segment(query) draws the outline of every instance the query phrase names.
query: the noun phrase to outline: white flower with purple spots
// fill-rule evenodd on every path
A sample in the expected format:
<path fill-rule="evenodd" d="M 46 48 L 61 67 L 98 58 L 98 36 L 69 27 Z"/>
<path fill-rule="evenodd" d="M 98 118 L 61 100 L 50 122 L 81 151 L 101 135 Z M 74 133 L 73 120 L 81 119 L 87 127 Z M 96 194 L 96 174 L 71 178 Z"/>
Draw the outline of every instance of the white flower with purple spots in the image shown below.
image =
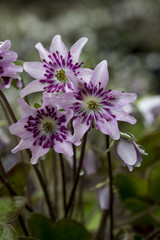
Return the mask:
<path fill-rule="evenodd" d="M 136 119 L 130 116 L 124 111 L 123 107 L 127 104 L 134 101 L 136 98 L 136 93 L 123 93 L 118 91 L 112 90 L 105 90 L 108 82 L 108 76 L 107 61 L 103 61 L 97 65 L 91 76 L 89 83 L 82 83 L 72 74 L 70 74 L 70 77 L 74 83 L 75 93 L 64 93 L 54 101 L 56 102 L 61 101 L 60 105 L 65 109 L 70 108 L 74 111 L 74 116 L 73 125 L 74 129 L 73 142 L 78 142 L 83 136 L 86 131 L 95 126 L 98 129 L 104 134 L 110 135 L 114 139 L 116 140 L 120 138 L 120 133 L 117 121 L 125 121 L 135 125 Z"/>
<path fill-rule="evenodd" d="M 81 79 L 87 81 L 91 74 L 92 70 L 85 68 L 81 68 L 82 63 L 78 63 L 81 52 L 88 39 L 84 37 L 78 40 L 71 48 L 69 52 L 68 52 L 66 47 L 62 40 L 60 35 L 56 35 L 53 39 L 50 47 L 50 51 L 46 50 L 41 43 L 36 44 L 35 48 L 36 47 L 39 52 L 42 62 L 24 62 L 24 70 L 34 78 L 36 79 L 28 84 L 25 88 L 21 90 L 20 94 L 22 98 L 23 97 L 29 94 L 34 92 L 45 91 L 55 93 L 60 92 L 64 92 L 73 91 L 73 85 L 68 76 L 68 72 L 72 72 L 76 76 Z"/>
<path fill-rule="evenodd" d="M 18 72 L 22 72 L 23 70 L 23 68 L 12 63 L 17 59 L 17 55 L 15 52 L 11 51 L 9 51 L 10 46 L 11 48 L 11 44 L 10 40 L 7 40 L 3 42 L 0 42 L 0 78 L 2 79 L 2 83 L 0 83 L 0 90 L 4 88 L 9 88 L 12 80 L 15 79 L 17 79 L 17 86 L 20 87 L 22 86 L 20 79 L 19 75 L 18 77 Z"/>
<path fill-rule="evenodd" d="M 73 110 L 62 111 L 58 111 L 54 104 L 50 100 L 50 98 L 44 98 L 42 107 L 38 109 L 33 108 L 27 105 L 23 99 L 19 99 L 19 103 L 23 111 L 24 117 L 20 119 L 17 123 L 12 124 L 9 128 L 10 132 L 20 137 L 21 139 L 20 143 L 12 150 L 13 154 L 20 150 L 27 149 L 29 148 L 32 152 L 32 156 L 31 161 L 32 164 L 37 164 L 38 158 L 46 154 L 52 147 L 58 153 L 62 153 L 69 157 L 73 155 L 72 145 L 70 144 L 71 135 L 68 129 L 67 130 L 67 125 L 69 121 L 73 116 Z"/>

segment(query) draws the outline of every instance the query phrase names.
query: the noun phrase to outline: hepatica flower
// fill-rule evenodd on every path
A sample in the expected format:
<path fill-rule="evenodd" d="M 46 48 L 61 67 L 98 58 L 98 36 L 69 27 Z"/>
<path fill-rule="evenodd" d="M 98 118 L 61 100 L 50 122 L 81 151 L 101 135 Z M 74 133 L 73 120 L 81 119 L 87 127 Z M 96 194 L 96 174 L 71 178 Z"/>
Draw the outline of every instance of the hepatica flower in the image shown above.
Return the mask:
<path fill-rule="evenodd" d="M 39 52 L 42 62 L 28 62 L 24 63 L 24 70 L 37 80 L 35 80 L 28 84 L 20 93 L 21 97 L 23 97 L 31 93 L 41 91 L 46 91 L 50 92 L 55 93 L 63 91 L 64 92 L 73 90 L 72 82 L 68 78 L 68 72 L 71 71 L 74 75 L 80 77 L 78 78 L 87 80 L 93 70 L 85 68 L 81 68 L 82 62 L 78 63 L 81 52 L 88 39 L 84 37 L 78 40 L 71 48 L 69 52 L 68 52 L 66 47 L 61 39 L 61 35 L 56 35 L 52 40 L 49 52 L 44 48 L 41 43 L 36 44 L 35 48 L 36 47 Z"/>
<path fill-rule="evenodd" d="M 63 153 L 67 156 L 73 156 L 72 146 L 68 139 L 72 136 L 71 135 L 67 128 L 67 125 L 70 119 L 72 118 L 73 114 L 72 110 L 64 111 L 58 111 L 57 109 L 50 100 L 50 98 L 44 98 L 42 107 L 38 109 L 33 108 L 27 105 L 23 99 L 19 99 L 19 103 L 23 111 L 24 117 L 20 119 L 17 123 L 11 125 L 9 129 L 11 133 L 16 135 L 20 137 L 21 139 L 20 143 L 11 151 L 14 153 L 20 150 L 27 149 L 29 148 L 32 152 L 32 156 L 31 161 L 32 164 L 36 164 L 39 157 L 45 155 L 52 147 L 58 153 Z"/>
<path fill-rule="evenodd" d="M 17 86 L 20 87 L 22 86 L 20 79 L 19 75 L 18 77 L 18 72 L 22 72 L 23 68 L 12 63 L 17 59 L 17 55 L 15 52 L 11 51 L 9 51 L 10 46 L 11 48 L 11 44 L 10 40 L 7 40 L 3 42 L 0 42 L 0 78 L 2 79 L 2 83 L 0 83 L 0 90 L 4 88 L 9 88 L 12 80 L 15 79 L 17 79 Z"/>
<path fill-rule="evenodd" d="M 78 142 L 82 137 L 86 131 L 95 126 L 98 129 L 103 133 L 111 136 L 115 140 L 119 139 L 120 134 L 117 121 L 125 121 L 134 124 L 136 121 L 136 119 L 130 116 L 123 110 L 123 106 L 129 103 L 134 101 L 136 98 L 136 94 L 132 93 L 123 93 L 118 91 L 112 90 L 105 90 L 108 82 L 108 75 L 107 62 L 103 60 L 94 70 L 88 83 L 78 83 L 78 77 L 75 82 L 75 76 L 70 74 L 70 76 L 75 84 L 77 89 L 74 94 L 70 93 L 65 93 L 60 97 L 61 105 L 64 103 L 63 106 L 65 108 L 70 107 L 74 112 L 74 117 L 73 124 L 74 130 L 73 141 Z"/>

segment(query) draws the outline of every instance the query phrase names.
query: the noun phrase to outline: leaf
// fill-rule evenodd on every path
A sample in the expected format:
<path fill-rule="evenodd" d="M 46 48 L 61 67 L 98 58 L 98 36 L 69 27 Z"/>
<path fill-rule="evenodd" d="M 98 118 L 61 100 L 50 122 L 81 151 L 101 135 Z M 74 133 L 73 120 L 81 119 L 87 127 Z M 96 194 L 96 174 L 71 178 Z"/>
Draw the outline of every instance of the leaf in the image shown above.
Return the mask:
<path fill-rule="evenodd" d="M 142 198 L 146 196 L 147 194 L 148 188 L 147 181 L 143 178 L 134 175 L 128 174 L 119 174 L 115 176 L 115 184 L 119 191 L 120 196 L 122 200 L 124 200 L 128 198 Z"/>
<path fill-rule="evenodd" d="M 16 232 L 12 226 L 8 224 L 0 223 L 0 240 L 18 240 L 18 238 Z"/>
<path fill-rule="evenodd" d="M 39 107 L 40 109 L 41 105 L 37 103 L 35 103 L 34 106 L 34 108 L 38 109 Z"/>
<path fill-rule="evenodd" d="M 42 215 L 37 213 L 32 213 L 34 214 L 31 214 L 28 220 L 28 228 L 31 236 L 38 238 L 40 240 L 45 240 L 43 239 L 52 240 L 93 240 L 92 235 L 85 229 L 83 225 L 75 221 L 68 219 L 64 219 L 54 223 L 49 219 L 46 217 Z"/>
<path fill-rule="evenodd" d="M 152 199 L 156 202 L 160 203 L 160 190 L 159 186 L 160 180 L 160 163 L 158 163 L 151 171 L 149 177 L 149 194 L 151 198 Z"/>
<path fill-rule="evenodd" d="M 0 222 L 9 222 L 15 219 L 20 213 L 23 209 L 26 203 L 26 198 L 21 196 L 17 196 L 17 197 L 10 198 L 8 197 L 0 198 Z"/>

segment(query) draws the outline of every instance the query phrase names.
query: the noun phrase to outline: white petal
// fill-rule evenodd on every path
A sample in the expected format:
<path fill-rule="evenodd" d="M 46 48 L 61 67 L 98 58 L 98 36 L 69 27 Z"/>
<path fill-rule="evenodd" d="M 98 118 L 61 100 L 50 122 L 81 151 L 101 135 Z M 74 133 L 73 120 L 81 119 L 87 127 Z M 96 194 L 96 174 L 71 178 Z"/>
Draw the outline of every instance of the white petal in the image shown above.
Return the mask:
<path fill-rule="evenodd" d="M 37 43 L 35 46 L 36 48 L 39 52 L 41 60 L 45 59 L 48 63 L 50 60 L 50 58 L 48 56 L 50 55 L 49 51 L 46 50 L 41 43 Z"/>
<path fill-rule="evenodd" d="M 73 63 L 74 64 L 79 61 L 79 58 L 81 53 L 84 46 L 88 40 L 88 39 L 84 37 L 82 38 L 81 38 L 71 47 L 70 52 L 72 57 Z"/>
<path fill-rule="evenodd" d="M 116 108 L 118 109 L 111 109 L 112 114 L 114 114 L 115 115 L 117 120 L 119 121 L 123 121 L 128 122 L 131 124 L 135 124 L 136 123 L 136 119 L 133 117 L 129 115 L 121 108 L 120 109 Z"/>
<path fill-rule="evenodd" d="M 78 78 L 82 78 L 84 81 L 85 82 L 89 83 L 90 80 L 93 73 L 93 70 L 86 68 L 81 68 L 77 71 L 79 71 Z"/>
<path fill-rule="evenodd" d="M 60 35 L 56 35 L 52 40 L 50 48 L 50 52 L 52 53 L 58 51 L 60 55 L 62 55 L 65 60 L 67 59 L 68 53 L 67 49 L 65 45 L 61 39 L 61 36 Z"/>
<path fill-rule="evenodd" d="M 54 150 L 58 153 L 62 153 L 67 156 L 70 157 L 74 156 L 73 155 L 73 153 L 72 144 L 68 142 L 64 141 L 62 143 L 58 141 L 55 141 Z"/>
<path fill-rule="evenodd" d="M 36 145 L 38 146 L 32 146 L 31 150 L 32 152 L 31 164 L 36 164 L 39 158 L 44 155 L 47 154 L 50 149 L 49 148 L 45 148 L 45 150 L 42 146 Z"/>
<path fill-rule="evenodd" d="M 137 153 L 133 143 L 131 141 L 123 140 L 125 139 L 121 139 L 116 143 L 115 148 L 117 153 L 120 159 L 127 165 L 133 166 L 137 161 Z"/>
<path fill-rule="evenodd" d="M 44 90 L 44 87 L 48 86 L 50 84 L 46 83 L 42 83 L 38 80 L 33 80 L 35 81 L 32 81 L 25 87 L 20 91 L 20 97 L 22 97 L 22 98 L 29 94 L 36 92 L 40 92 Z"/>
<path fill-rule="evenodd" d="M 13 149 L 12 150 L 13 153 L 17 153 L 15 152 L 26 149 L 31 148 L 31 147 L 33 143 L 33 138 L 30 138 L 26 140 L 22 139 L 21 140 L 19 144 Z"/>
<path fill-rule="evenodd" d="M 22 99 L 18 99 L 18 102 L 22 109 L 24 116 L 31 116 L 29 115 L 34 116 L 36 115 L 36 109 L 32 107 L 31 107 Z"/>
<path fill-rule="evenodd" d="M 99 188 L 98 191 L 98 198 L 101 209 L 109 209 L 109 188 L 107 187 L 101 187 L 103 188 Z"/>
<path fill-rule="evenodd" d="M 104 122 L 103 123 L 99 121 L 96 121 L 96 127 L 103 133 L 108 135 L 115 140 L 118 140 L 120 137 L 120 133 L 117 122 L 114 118 L 113 120 L 109 121 L 104 120 Z"/>
<path fill-rule="evenodd" d="M 91 81 L 94 85 L 94 86 L 100 83 L 101 83 L 101 87 L 104 89 L 105 89 L 108 83 L 109 77 L 108 69 L 107 65 L 107 61 L 105 60 L 101 62 L 96 66 L 96 68 L 94 70 L 92 75 L 91 78 L 90 83 Z"/>
<path fill-rule="evenodd" d="M 43 63 L 39 62 L 25 62 L 23 66 L 24 70 L 30 75 L 34 78 L 43 78 L 45 73 L 45 70 L 43 66 Z"/>
<path fill-rule="evenodd" d="M 119 91 L 113 90 L 111 92 L 112 96 L 116 99 L 114 100 L 112 100 L 111 102 L 113 105 L 114 103 L 116 107 L 117 104 L 117 107 L 122 106 L 123 106 L 136 100 L 137 96 L 135 93 L 124 93 Z"/>
<path fill-rule="evenodd" d="M 24 139 L 27 139 L 31 137 L 33 133 L 32 133 L 28 131 L 25 131 L 27 130 L 23 127 L 27 124 L 27 119 L 29 119 L 25 117 L 25 118 L 20 119 L 17 123 L 12 124 L 9 128 L 9 129 L 11 133 L 20 137 Z"/>
<path fill-rule="evenodd" d="M 72 139 L 72 141 L 74 144 L 79 143 L 79 142 L 88 129 L 89 129 L 90 125 L 88 125 L 84 122 L 82 122 L 82 118 L 79 117 L 79 118 L 74 119 L 73 122 L 74 133 Z"/>

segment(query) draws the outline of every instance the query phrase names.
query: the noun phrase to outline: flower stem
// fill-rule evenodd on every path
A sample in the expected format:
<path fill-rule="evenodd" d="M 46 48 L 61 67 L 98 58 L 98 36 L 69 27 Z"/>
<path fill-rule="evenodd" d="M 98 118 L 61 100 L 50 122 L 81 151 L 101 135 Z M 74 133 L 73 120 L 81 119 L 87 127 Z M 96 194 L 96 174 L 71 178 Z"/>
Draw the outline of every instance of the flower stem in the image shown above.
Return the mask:
<path fill-rule="evenodd" d="M 65 217 L 67 217 L 67 216 L 72 205 L 75 197 L 75 194 L 79 179 L 80 175 L 80 172 L 81 170 L 84 157 L 85 149 L 87 138 L 87 132 L 86 132 L 83 138 L 82 146 L 81 148 L 81 152 L 79 164 L 76 175 L 73 187 L 71 193 L 66 209 Z"/>
<path fill-rule="evenodd" d="M 37 166 L 35 164 L 33 167 L 36 173 L 41 186 L 44 193 L 44 194 L 48 208 L 50 215 L 53 221 L 54 219 L 55 221 L 55 217 L 52 211 L 52 208 L 48 192 L 46 185 L 40 172 Z M 17 120 L 8 101 L 7 99 L 1 90 L 0 91 L 0 96 L 2 99 L 5 105 L 5 106 L 8 111 L 13 122 L 16 123 L 17 121 Z M 26 151 L 29 157 L 30 158 L 31 158 L 31 154 L 29 150 L 27 149 Z"/>
<path fill-rule="evenodd" d="M 113 240 L 113 186 L 111 185 L 113 185 L 112 181 L 113 183 L 112 174 L 111 158 L 111 154 L 109 150 L 107 154 L 108 165 L 108 169 L 109 181 L 109 195 L 110 193 L 109 197 L 110 195 L 109 204 L 109 209 L 110 225 L 110 240 Z M 109 147 L 109 137 L 107 134 L 106 139 L 106 144 L 108 150 Z"/>
<path fill-rule="evenodd" d="M 0 91 L 0 96 L 4 103 L 6 107 L 6 108 L 8 111 L 11 117 L 13 122 L 16 123 L 17 121 L 16 117 L 15 116 L 9 103 L 7 99 L 1 90 Z"/>
<path fill-rule="evenodd" d="M 66 199 L 66 188 L 65 173 L 65 169 L 63 156 L 60 152 L 59 156 L 60 160 L 61 172 L 62 181 L 63 195 L 63 202 L 64 216 L 66 213 L 66 204 L 67 206 Z"/>

